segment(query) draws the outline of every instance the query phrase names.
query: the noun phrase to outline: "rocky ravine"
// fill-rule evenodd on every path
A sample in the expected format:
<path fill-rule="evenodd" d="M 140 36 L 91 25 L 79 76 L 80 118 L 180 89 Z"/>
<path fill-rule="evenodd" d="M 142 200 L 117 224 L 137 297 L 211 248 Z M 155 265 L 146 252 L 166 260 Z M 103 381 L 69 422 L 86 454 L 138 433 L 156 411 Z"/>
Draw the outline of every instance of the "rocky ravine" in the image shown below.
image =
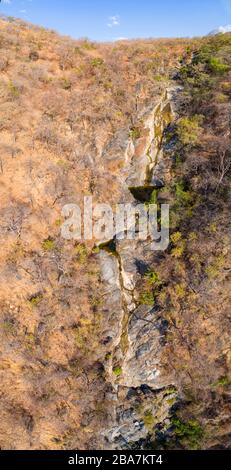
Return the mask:
<path fill-rule="evenodd" d="M 139 295 L 136 288 L 140 278 L 148 269 L 150 259 L 153 255 L 151 240 L 118 240 L 108 240 L 99 254 L 102 278 L 106 291 L 104 311 L 106 321 L 104 335 L 108 344 L 108 350 L 106 368 L 106 375 L 107 381 L 110 385 L 107 398 L 109 403 L 111 420 L 109 427 L 104 433 L 108 448 L 129 448 L 136 443 L 146 439 L 151 428 L 158 423 L 169 425 L 168 416 L 172 401 L 176 395 L 173 376 L 162 360 L 165 344 L 166 323 L 158 314 L 158 310 L 154 307 L 139 304 Z M 176 113 L 176 94 L 180 89 L 167 89 L 160 102 L 146 112 L 143 118 L 143 129 L 141 137 L 134 144 L 131 137 L 128 142 L 125 152 L 126 165 L 123 176 L 123 193 L 120 198 L 122 202 L 133 202 L 134 206 L 141 201 L 146 202 L 153 192 L 163 187 L 170 177 L 170 164 L 169 159 L 164 149 L 164 132 L 168 125 L 174 120 Z"/>

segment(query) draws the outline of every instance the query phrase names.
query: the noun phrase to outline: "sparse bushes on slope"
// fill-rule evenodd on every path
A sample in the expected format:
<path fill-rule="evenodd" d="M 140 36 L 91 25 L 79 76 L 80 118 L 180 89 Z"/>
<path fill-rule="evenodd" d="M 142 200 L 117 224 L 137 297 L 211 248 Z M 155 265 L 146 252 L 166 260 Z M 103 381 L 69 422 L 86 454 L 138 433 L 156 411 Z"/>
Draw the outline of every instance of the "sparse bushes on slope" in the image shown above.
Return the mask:
<path fill-rule="evenodd" d="M 212 73 L 219 74 L 224 74 L 229 71 L 231 70 L 231 68 L 229 65 L 222 63 L 220 59 L 215 57 L 211 57 L 209 61 L 209 67 Z"/>
<path fill-rule="evenodd" d="M 184 145 L 194 145 L 198 143 L 199 137 L 202 130 L 201 126 L 200 128 L 200 124 L 202 124 L 203 120 L 203 116 L 197 115 L 196 115 L 192 117 L 188 117 L 180 118 L 177 125 L 177 133 L 181 143 Z"/>
<path fill-rule="evenodd" d="M 187 422 L 184 422 L 178 418 L 174 418 L 172 419 L 172 423 L 174 426 L 174 430 L 176 435 L 182 444 L 188 449 L 195 450 L 201 448 L 202 442 L 201 443 L 203 436 L 204 438 L 204 431 L 199 422 L 195 420 L 192 419 Z"/>
<path fill-rule="evenodd" d="M 230 132 L 230 95 L 229 91 L 230 75 L 230 34 L 221 38 L 203 39 L 193 55 L 192 62 L 183 65 L 180 76 L 181 82 L 184 86 L 184 92 L 181 110 L 182 115 L 169 138 L 172 146 L 172 180 L 170 185 L 171 201 L 170 213 L 172 222 L 171 244 L 168 252 L 160 263 L 159 269 L 167 273 L 158 302 L 169 325 L 168 336 L 169 358 L 186 401 L 179 404 L 180 413 L 173 418 L 173 441 L 166 439 L 166 448 L 177 445 L 181 448 L 204 448 L 211 440 L 211 427 L 209 421 L 211 410 L 215 410 L 218 436 L 224 426 L 218 416 L 223 408 L 221 404 L 222 387 L 214 387 L 211 394 L 211 382 L 218 383 L 220 377 L 225 376 L 230 366 L 228 357 L 223 354 L 222 361 L 216 360 L 221 340 L 225 349 L 228 338 L 226 330 L 228 324 L 227 313 L 229 281 L 227 238 L 228 229 L 227 222 L 230 206 L 231 147 Z M 219 99 L 219 92 L 224 93 L 225 98 Z M 213 324 L 212 334 L 209 325 L 211 320 Z M 218 374 L 216 367 L 220 368 Z"/>
<path fill-rule="evenodd" d="M 197 446 L 202 436 L 202 423 L 211 412 L 224 417 L 224 387 L 230 386 L 226 381 L 228 314 L 228 294 L 227 231 L 230 166 L 230 101 L 231 93 L 227 37 L 211 41 L 209 48 L 199 51 L 205 40 L 163 40 L 129 41 L 113 44 L 94 44 L 87 40 L 73 41 L 42 29 L 15 22 L 1 26 L 0 45 L 8 62 L 1 67 L 1 85 L 0 128 L 3 140 L 3 150 L 0 160 L 0 175 L 3 183 L 1 263 L 4 275 L 1 279 L 1 355 L 7 353 L 1 382 L 5 431 L 0 435 L 2 447 L 14 442 L 15 447 L 66 448 L 92 447 L 92 433 L 97 434 L 107 421 L 108 401 L 104 400 L 100 422 L 97 413 L 99 397 L 111 397 L 111 391 L 105 384 L 104 358 L 111 360 L 110 344 L 114 339 L 111 330 L 118 323 L 116 306 L 112 328 L 105 321 L 111 313 L 105 303 L 105 289 L 101 286 L 97 256 L 89 245 L 70 243 L 58 239 L 61 208 L 71 201 L 81 204 L 83 195 L 90 192 L 97 200 L 111 202 L 120 194 L 117 176 L 121 173 L 122 149 L 131 129 L 131 136 L 136 143 L 141 135 L 139 127 L 144 112 L 157 103 L 180 57 L 184 65 L 180 73 L 185 92 L 178 126 L 171 131 L 167 161 L 173 161 L 170 181 L 166 190 L 172 207 L 170 212 L 174 222 L 171 228 L 171 243 L 167 252 L 155 254 L 155 258 L 140 276 L 135 301 L 141 310 L 149 310 L 152 317 L 146 324 L 159 326 L 158 340 L 163 352 L 163 368 L 171 368 L 180 389 L 182 415 L 170 424 L 178 438 L 177 444 L 186 448 Z M 143 422 L 151 433 L 154 425 L 152 413 L 147 407 Z M 124 372 L 118 359 L 112 366 L 115 380 L 119 380 Z M 158 193 L 154 190 L 149 202 L 157 202 Z M 116 152 L 113 138 L 121 132 Z M 31 440 L 32 421 L 36 422 L 36 432 Z M 16 149 L 21 149 L 20 159 L 12 158 Z M 14 373 L 14 387 L 8 387 Z M 30 51 L 39 52 L 33 57 L 29 57 Z M 17 428 L 12 429 L 12 415 Z M 188 62 L 195 52 L 193 63 Z"/>

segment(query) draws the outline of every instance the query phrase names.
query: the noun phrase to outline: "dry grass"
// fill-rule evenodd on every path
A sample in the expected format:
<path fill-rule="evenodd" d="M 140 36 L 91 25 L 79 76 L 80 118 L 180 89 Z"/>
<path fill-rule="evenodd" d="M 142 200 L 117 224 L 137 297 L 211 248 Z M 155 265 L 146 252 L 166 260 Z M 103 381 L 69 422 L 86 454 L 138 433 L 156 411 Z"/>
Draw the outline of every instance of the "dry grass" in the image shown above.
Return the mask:
<path fill-rule="evenodd" d="M 1 228 L 0 278 L 1 314 L 0 324 L 1 346 L 1 415 L 0 448 L 5 449 L 38 449 L 95 448 L 100 444 L 94 440 L 95 433 L 102 428 L 107 419 L 106 413 L 99 419 L 95 412 L 99 397 L 105 390 L 102 363 L 108 349 L 99 341 L 102 324 L 102 302 L 99 269 L 90 243 L 84 247 L 65 242 L 59 237 L 61 207 L 70 202 L 82 205 L 83 195 L 93 192 L 96 202 L 115 202 L 121 190 L 117 178 L 122 170 L 121 160 L 107 161 L 105 149 L 110 150 L 112 139 L 122 131 L 126 137 L 140 125 L 143 113 L 162 93 L 183 57 L 185 65 L 190 61 L 191 53 L 199 44 L 200 40 L 139 40 L 119 42 L 112 44 L 98 44 L 85 40 L 76 41 L 19 21 L 0 21 L 0 140 Z M 169 313 L 170 320 L 176 329 L 182 309 L 187 309 L 190 301 L 185 284 L 188 276 L 184 257 L 192 257 L 193 239 L 188 249 L 167 258 L 168 270 L 178 278 L 176 290 L 165 278 L 165 264 L 162 268 L 161 280 L 167 284 L 166 291 L 157 292 L 161 299 L 170 299 Z M 172 367 L 177 369 L 180 359 L 190 357 L 191 371 L 196 363 L 194 350 L 188 350 L 180 335 L 174 332 L 179 356 L 174 356 Z M 196 319 L 189 321 L 188 314 L 183 317 L 182 335 L 199 333 L 199 346 L 203 343 L 203 323 L 196 328 Z M 205 312 L 205 321 L 210 322 L 208 333 L 218 326 L 218 319 L 213 323 L 214 310 Z M 230 93 L 230 80 L 223 80 L 223 93 Z M 200 190 L 201 180 L 195 179 L 195 190 Z M 194 258 L 193 270 L 198 269 L 198 259 Z M 207 243 L 201 238 L 201 251 Z M 212 340 L 205 342 L 210 351 Z"/>

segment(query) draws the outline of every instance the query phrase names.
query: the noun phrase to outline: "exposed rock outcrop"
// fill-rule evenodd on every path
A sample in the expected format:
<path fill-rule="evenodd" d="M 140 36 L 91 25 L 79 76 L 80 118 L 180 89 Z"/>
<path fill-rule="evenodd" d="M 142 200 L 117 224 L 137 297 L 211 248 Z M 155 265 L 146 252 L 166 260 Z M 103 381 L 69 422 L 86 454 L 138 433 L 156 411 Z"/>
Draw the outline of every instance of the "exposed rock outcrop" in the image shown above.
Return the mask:
<path fill-rule="evenodd" d="M 136 287 L 141 275 L 139 266 L 145 266 L 144 270 L 148 270 L 150 259 L 153 254 L 150 240 L 117 240 L 115 233 L 114 251 L 102 250 L 99 255 L 103 282 L 108 293 L 105 297 L 105 306 L 107 314 L 104 336 L 110 336 L 111 340 L 106 365 L 106 379 L 112 386 L 112 400 L 111 405 L 114 410 L 111 425 L 104 433 L 106 439 L 112 448 L 128 448 L 135 444 L 140 446 L 154 428 L 154 423 L 167 423 L 171 400 L 177 393 L 173 386 L 174 379 L 170 372 L 164 365 L 162 359 L 165 344 L 166 322 L 160 318 L 156 306 L 141 305 Z M 128 141 L 124 153 L 125 162 L 123 190 L 121 197 L 123 201 L 131 192 L 134 206 L 141 201 L 148 201 L 153 191 L 164 186 L 169 177 L 170 166 L 167 157 L 165 162 L 163 143 L 165 130 L 174 118 L 172 108 L 173 96 L 176 90 L 167 90 L 160 101 L 152 109 L 147 111 L 142 118 L 144 124 L 139 136 L 134 143 L 131 137 Z"/>

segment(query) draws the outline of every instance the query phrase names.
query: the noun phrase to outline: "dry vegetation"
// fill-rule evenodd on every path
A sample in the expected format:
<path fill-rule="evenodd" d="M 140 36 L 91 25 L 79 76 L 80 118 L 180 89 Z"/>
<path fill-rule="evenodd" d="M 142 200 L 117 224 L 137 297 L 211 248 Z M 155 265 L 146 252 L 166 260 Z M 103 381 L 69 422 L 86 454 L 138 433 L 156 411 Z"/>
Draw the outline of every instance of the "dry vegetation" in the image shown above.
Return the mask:
<path fill-rule="evenodd" d="M 212 448 L 230 448 L 231 427 L 230 422 L 230 372 L 231 366 L 230 343 L 230 218 L 231 130 L 230 126 L 231 108 L 231 35 L 222 35 L 202 40 L 193 54 L 190 63 L 183 62 L 178 74 L 179 83 L 183 86 L 180 108 L 180 118 L 175 125 L 167 130 L 165 138 L 165 153 L 172 156 L 172 178 L 170 183 L 159 196 L 160 201 L 169 200 L 171 207 L 171 244 L 164 256 L 156 256 L 153 261 L 153 266 L 157 272 L 151 272 L 152 290 L 148 289 L 147 301 L 152 296 L 169 326 L 167 337 L 167 353 L 166 362 L 174 370 L 183 398 L 173 406 L 172 431 L 165 434 L 160 428 L 159 441 L 154 444 L 170 448 L 200 448 L 207 445 Z"/>
<path fill-rule="evenodd" d="M 230 107 L 231 85 L 229 68 L 231 64 L 231 37 L 219 45 L 211 39 L 211 50 L 206 49 L 207 40 L 153 40 L 95 44 L 86 39 L 75 41 L 52 32 L 17 21 L 0 20 L 0 174 L 1 192 L 0 315 L 1 357 L 0 373 L 1 389 L 1 420 L 0 445 L 2 449 L 48 449 L 93 448 L 99 445 L 95 438 L 96 432 L 107 422 L 107 411 L 104 407 L 104 376 L 101 360 L 107 351 L 100 338 L 103 299 L 98 265 L 92 244 L 85 245 L 65 242 L 60 238 L 61 210 L 66 203 L 82 203 L 83 195 L 93 194 L 96 201 L 115 202 L 119 191 L 117 178 L 124 162 L 104 159 L 104 152 L 114 135 L 128 135 L 139 127 L 140 114 L 161 94 L 169 81 L 177 76 L 186 91 L 182 101 L 182 119 L 165 137 L 173 156 L 172 185 L 166 190 L 173 209 L 171 249 L 158 262 L 158 291 L 155 296 L 169 325 L 169 355 L 166 360 L 176 372 L 185 402 L 179 402 L 184 415 L 175 419 L 176 434 L 182 442 L 188 431 L 176 419 L 188 420 L 195 416 L 202 426 L 218 426 L 217 434 L 227 436 L 231 431 L 228 424 L 230 352 L 228 343 L 230 278 L 228 227 L 230 195 Z M 194 60 L 191 64 L 192 53 L 197 50 Z M 200 429 L 196 428 L 197 437 L 201 438 Z"/>

